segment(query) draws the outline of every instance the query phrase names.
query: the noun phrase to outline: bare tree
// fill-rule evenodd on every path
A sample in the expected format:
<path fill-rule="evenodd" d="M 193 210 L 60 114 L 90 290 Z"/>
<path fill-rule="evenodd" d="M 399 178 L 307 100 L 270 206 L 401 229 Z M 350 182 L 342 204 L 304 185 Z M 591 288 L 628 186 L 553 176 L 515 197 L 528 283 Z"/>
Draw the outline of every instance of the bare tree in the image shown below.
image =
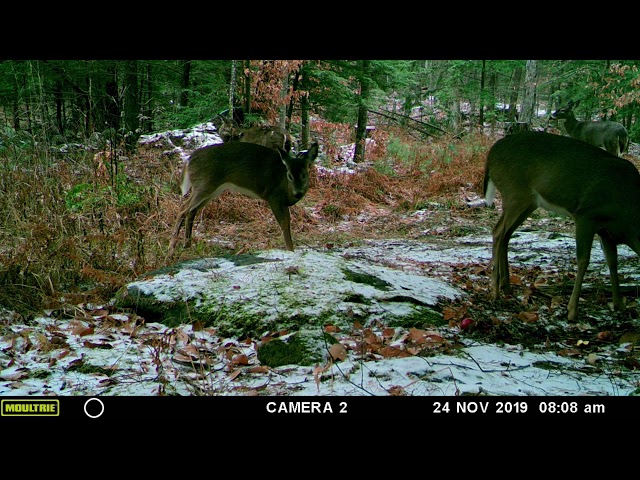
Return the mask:
<path fill-rule="evenodd" d="M 367 106 L 369 98 L 369 78 L 370 60 L 362 60 L 360 67 L 360 94 L 358 97 L 358 121 L 356 131 L 354 158 L 354 162 L 362 162 L 365 158 L 365 151 L 366 129 L 368 118 L 368 111 Z"/>

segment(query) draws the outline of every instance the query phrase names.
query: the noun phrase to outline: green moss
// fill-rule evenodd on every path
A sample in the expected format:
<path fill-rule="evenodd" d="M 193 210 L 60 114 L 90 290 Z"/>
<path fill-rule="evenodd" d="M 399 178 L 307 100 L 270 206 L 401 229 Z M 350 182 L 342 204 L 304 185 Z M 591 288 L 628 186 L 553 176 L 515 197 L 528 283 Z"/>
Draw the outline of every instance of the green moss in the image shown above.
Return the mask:
<path fill-rule="evenodd" d="M 427 326 L 443 326 L 447 324 L 447 322 L 441 313 L 425 306 L 413 306 L 413 313 L 401 316 L 395 316 L 386 323 L 391 327 L 418 328 L 424 328 Z"/>
<path fill-rule="evenodd" d="M 72 372 L 76 372 L 86 374 L 103 374 L 105 375 L 110 376 L 115 372 L 111 369 L 108 369 L 88 363 L 83 362 L 79 362 L 70 366 L 66 371 Z"/>
<path fill-rule="evenodd" d="M 298 333 L 290 337 L 286 342 L 279 339 L 275 339 L 270 341 L 258 348 L 257 353 L 258 360 L 264 365 L 272 367 L 277 367 L 290 364 L 303 365 L 312 365 L 314 361 L 312 354 L 306 343 Z"/>
<path fill-rule="evenodd" d="M 134 311 L 139 315 L 144 318 L 147 323 L 154 322 L 158 322 L 171 327 L 189 323 L 194 321 L 191 314 L 193 310 L 192 302 L 160 302 L 151 296 L 146 295 L 136 289 L 128 290 L 124 289 L 116 294 L 114 306 L 121 309 Z"/>
<path fill-rule="evenodd" d="M 387 291 L 391 289 L 392 285 L 389 283 L 373 275 L 368 274 L 360 272 L 356 272 L 352 270 L 344 268 L 342 271 L 346 279 L 352 282 L 357 283 L 368 285 L 380 290 Z"/>

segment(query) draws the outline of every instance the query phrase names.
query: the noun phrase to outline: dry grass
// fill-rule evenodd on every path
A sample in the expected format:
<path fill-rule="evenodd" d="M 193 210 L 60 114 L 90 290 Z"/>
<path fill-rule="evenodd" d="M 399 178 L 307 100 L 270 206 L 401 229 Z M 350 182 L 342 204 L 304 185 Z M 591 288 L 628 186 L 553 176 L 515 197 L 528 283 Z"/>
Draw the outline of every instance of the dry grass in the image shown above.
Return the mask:
<path fill-rule="evenodd" d="M 86 153 L 66 156 L 34 151 L 0 156 L 0 184 L 4 193 L 0 200 L 0 211 L 3 215 L 0 231 L 0 304 L 26 318 L 45 309 L 70 309 L 80 303 L 104 303 L 125 283 L 148 271 L 181 259 L 283 247 L 282 233 L 265 202 L 227 192 L 207 206 L 197 218 L 194 228 L 195 245 L 186 251 L 179 247 L 174 258 L 167 258 L 167 246 L 181 203 L 178 181 L 181 160 L 153 150 L 142 150 L 130 157 Z M 314 175 L 309 193 L 291 209 L 294 244 L 317 248 L 353 242 L 363 238 L 419 236 L 426 228 L 411 215 L 435 202 L 445 205 L 443 212 L 463 207 L 468 196 L 480 192 L 485 154 L 493 140 L 472 136 L 462 139 L 419 142 L 402 136 L 401 132 L 381 132 L 369 154 L 371 164 L 354 174 Z M 392 152 L 385 142 L 391 137 L 403 152 Z"/>

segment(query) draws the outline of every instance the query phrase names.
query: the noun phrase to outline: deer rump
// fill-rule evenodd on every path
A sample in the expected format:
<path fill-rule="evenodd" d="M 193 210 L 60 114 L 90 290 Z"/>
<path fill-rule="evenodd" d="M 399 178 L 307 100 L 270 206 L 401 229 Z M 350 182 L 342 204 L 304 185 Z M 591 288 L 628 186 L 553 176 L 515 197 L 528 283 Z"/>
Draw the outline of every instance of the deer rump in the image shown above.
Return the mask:
<path fill-rule="evenodd" d="M 527 132 L 503 137 L 492 146 L 487 157 L 484 182 L 486 205 L 492 205 L 497 190 L 502 196 L 502 213 L 493 230 L 492 287 L 495 299 L 500 290 L 510 292 L 507 253 L 509 239 L 515 230 L 539 207 L 569 216 L 574 220 L 578 266 L 576 281 L 569 304 L 569 320 L 575 319 L 582 280 L 590 259 L 590 253 L 595 233 L 600 236 L 605 257 L 610 270 L 614 305 L 618 309 L 622 307 L 617 276 L 617 244 L 626 244 L 640 255 L 640 173 L 632 163 L 586 143 L 567 137 L 540 132 Z"/>

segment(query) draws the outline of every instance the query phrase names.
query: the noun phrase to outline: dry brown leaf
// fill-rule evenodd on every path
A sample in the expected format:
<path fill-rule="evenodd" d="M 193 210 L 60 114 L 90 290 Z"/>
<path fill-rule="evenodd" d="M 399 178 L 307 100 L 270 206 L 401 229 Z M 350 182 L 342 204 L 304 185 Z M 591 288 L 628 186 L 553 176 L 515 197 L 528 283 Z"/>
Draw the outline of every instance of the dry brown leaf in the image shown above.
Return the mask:
<path fill-rule="evenodd" d="M 341 330 L 338 326 L 331 324 L 324 326 L 324 331 L 327 333 L 337 333 L 341 331 Z"/>
<path fill-rule="evenodd" d="M 249 364 L 248 357 L 244 354 L 240 354 L 235 356 L 234 356 L 231 361 L 232 364 L 237 365 L 247 365 Z"/>
<path fill-rule="evenodd" d="M 442 311 L 444 319 L 444 320 L 457 319 L 457 311 L 452 308 L 448 307 L 444 307 Z"/>
<path fill-rule="evenodd" d="M 537 321 L 539 317 L 537 313 L 533 312 L 521 312 L 515 316 L 524 322 L 528 323 Z"/>
<path fill-rule="evenodd" d="M 237 369 L 233 371 L 228 375 L 230 380 L 233 381 L 242 371 L 241 369 Z"/>
<path fill-rule="evenodd" d="M 407 394 L 404 389 L 403 387 L 397 386 L 391 386 L 393 387 L 389 388 L 388 392 L 390 396 L 406 396 Z"/>
<path fill-rule="evenodd" d="M 381 348 L 378 353 L 382 355 L 386 358 L 403 357 L 408 357 L 413 355 L 409 352 L 397 347 L 388 346 L 384 346 L 386 347 Z"/>
<path fill-rule="evenodd" d="M 81 336 L 83 336 L 90 335 L 94 333 L 94 328 L 92 327 L 88 327 L 82 324 L 79 324 L 71 330 L 74 335 Z"/>
<path fill-rule="evenodd" d="M 523 283 L 522 277 L 518 275 L 512 273 L 509 277 L 511 285 L 522 285 Z"/>
<path fill-rule="evenodd" d="M 114 347 L 110 344 L 105 342 L 99 342 L 83 341 L 83 346 L 87 348 L 95 348 L 110 349 Z"/>
<path fill-rule="evenodd" d="M 194 332 L 198 331 L 202 331 L 204 327 L 204 324 L 200 321 L 194 321 L 192 324 L 192 328 Z"/>
<path fill-rule="evenodd" d="M 388 339 L 393 338 L 393 337 L 395 334 L 395 329 L 390 327 L 386 328 L 384 328 L 382 333 L 383 337 L 387 338 Z"/>
<path fill-rule="evenodd" d="M 342 361 L 346 359 L 347 357 L 347 351 L 345 347 L 341 344 L 339 343 L 334 343 L 336 344 L 332 344 L 329 348 L 329 353 L 332 359 L 334 360 L 338 360 Z"/>
<path fill-rule="evenodd" d="M 189 355 L 185 355 L 178 352 L 177 353 L 173 355 L 173 360 L 179 363 L 184 364 L 190 365 L 193 361 L 192 357 Z"/>
<path fill-rule="evenodd" d="M 368 329 L 364 330 L 363 335 L 365 342 L 369 344 L 377 344 L 382 342 L 380 340 L 371 329 Z"/>
<path fill-rule="evenodd" d="M 416 342 L 423 340 L 427 333 L 424 330 L 415 328 L 410 328 L 409 331 L 409 339 L 415 343 Z"/>
<path fill-rule="evenodd" d="M 246 370 L 250 373 L 260 373 L 260 374 L 269 372 L 269 368 L 266 366 L 261 365 L 258 365 L 251 367 Z"/>
<path fill-rule="evenodd" d="M 565 356 L 577 356 L 582 354 L 579 350 L 575 349 L 562 349 L 556 352 L 558 355 Z"/>
<path fill-rule="evenodd" d="M 638 343 L 640 340 L 640 333 L 636 332 L 627 332 L 620 337 L 619 344 L 629 343 L 634 344 Z"/>
<path fill-rule="evenodd" d="M 11 373 L 0 375 L 0 379 L 4 380 L 5 381 L 15 381 L 29 377 L 29 373 L 28 369 L 24 369 L 27 371 L 16 371 Z"/>

